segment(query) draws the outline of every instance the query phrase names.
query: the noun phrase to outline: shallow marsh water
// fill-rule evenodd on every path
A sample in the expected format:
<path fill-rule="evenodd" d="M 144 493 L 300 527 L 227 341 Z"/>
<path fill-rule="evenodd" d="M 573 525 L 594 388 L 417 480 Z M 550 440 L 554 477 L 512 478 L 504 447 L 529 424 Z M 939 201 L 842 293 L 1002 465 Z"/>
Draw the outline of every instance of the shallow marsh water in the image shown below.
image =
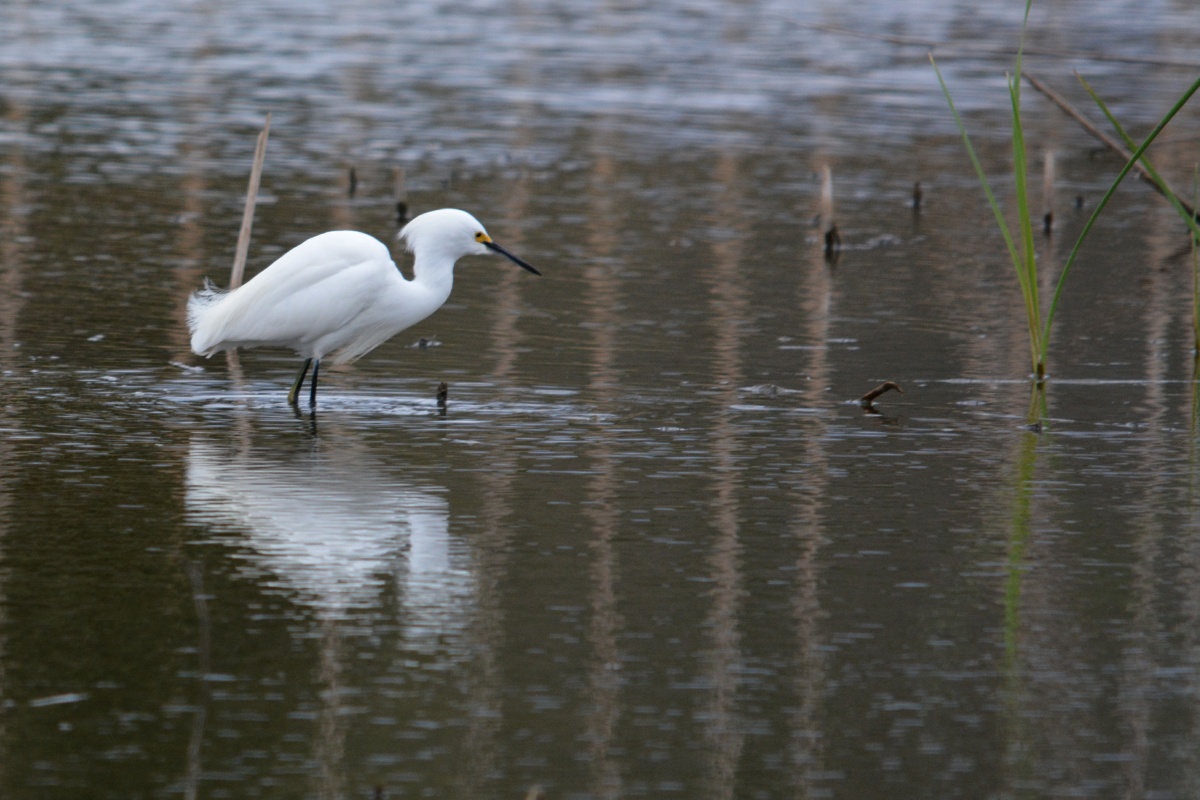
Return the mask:
<path fill-rule="evenodd" d="M 1200 775 L 1200 541 L 1188 251 L 1173 211 L 1132 182 L 1106 215 L 1070 284 L 1052 346 L 1046 429 L 1031 433 L 1023 309 L 1004 253 L 918 40 L 942 43 L 943 67 L 992 174 L 1007 170 L 1005 74 L 1022 4 L 878 3 L 860 17 L 840 3 L 673 3 L 583 10 L 554 3 L 170 5 L 127 2 L 5 5 L 0 21 L 0 797 L 520 797 L 537 785 L 550 797 L 1195 797 Z M 204 276 L 227 277 L 255 135 L 267 110 L 274 120 L 249 269 L 323 229 L 349 227 L 394 236 L 393 168 L 402 165 L 413 210 L 461 205 L 546 275 L 537 279 L 495 258 L 463 261 L 450 304 L 355 366 L 325 371 L 319 413 L 295 415 L 284 402 L 296 360 L 271 350 L 203 360 L 188 353 L 182 304 Z M 1056 2 L 1033 12 L 1037 51 L 1027 66 L 1083 104 L 1069 71 L 1087 73 L 1130 125 L 1143 131 L 1195 75 L 1200 16 L 1189 3 Z M 1059 263 L 1117 166 L 1032 91 L 1025 93 L 1035 157 L 1055 153 L 1057 227 L 1040 258 Z M 1194 111 L 1185 112 L 1156 158 L 1184 186 L 1197 154 Z M 820 174 L 829 165 L 843 252 L 824 257 Z M 905 387 L 866 412 L 853 399 L 889 378 Z M 450 385 L 444 413 L 433 398 L 439 381 Z M 916 180 L 925 191 L 919 214 L 909 206 Z"/>

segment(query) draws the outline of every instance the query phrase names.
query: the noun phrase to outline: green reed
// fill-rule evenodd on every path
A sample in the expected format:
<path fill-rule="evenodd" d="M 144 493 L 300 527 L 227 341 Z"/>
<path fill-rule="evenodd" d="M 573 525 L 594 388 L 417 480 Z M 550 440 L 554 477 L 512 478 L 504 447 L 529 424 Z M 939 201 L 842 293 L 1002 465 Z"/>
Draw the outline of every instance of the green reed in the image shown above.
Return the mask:
<path fill-rule="evenodd" d="M 1195 212 L 1196 200 L 1192 201 L 1192 210 L 1186 207 L 1155 168 L 1148 157 L 1142 153 L 1140 160 L 1148 175 L 1190 229 L 1193 259 L 1192 288 L 1193 354 L 1200 357 L 1200 262 L 1197 258 L 1197 242 L 1200 237 L 1200 225 L 1197 221 Z M 1078 79 L 1128 148 L 1134 149 L 1137 145 L 1091 85 L 1081 76 L 1077 74 Z M 1200 86 L 1199 77 L 1156 130 L 1154 134 L 1173 116 Z"/>
<path fill-rule="evenodd" d="M 1013 236 L 981 163 L 938 66 L 931 53 L 930 59 L 961 135 L 966 149 L 998 224 L 1014 267 L 1024 302 L 1030 339 L 1033 370 L 1039 382 L 1045 376 L 1043 333 L 1031 212 L 1028 191 L 1027 155 L 1020 106 L 1021 74 L 1025 37 L 1032 0 L 1027 0 L 1023 21 L 1020 47 L 1017 54 L 1014 73 L 1007 76 L 1012 112 L 1013 175 L 1015 183 L 1017 207 L 1017 237 Z"/>
<path fill-rule="evenodd" d="M 1017 237 L 1012 236 L 1002 210 L 993 192 L 936 61 L 929 55 L 942 89 L 963 139 L 967 151 L 1001 231 L 1015 269 L 1025 306 L 1030 342 L 1033 373 L 1036 383 L 1045 380 L 1048 348 L 1053 320 L 1061 299 L 1065 280 L 1076 260 L 1084 241 L 1118 187 L 1157 136 L 1200 87 L 1199 77 L 1162 119 L 1147 138 L 1137 147 L 1130 139 L 1128 145 L 1134 152 L 1107 190 L 1082 229 L 1060 272 L 1048 310 L 1043 319 L 1033 236 L 1033 223 L 1028 192 L 1027 167 L 1027 153 L 1020 108 L 1023 52 L 1032 0 L 1027 0 L 1023 20 L 1021 40 L 1016 59 L 1014 72 L 1007 77 L 1012 111 L 1013 172 L 1017 207 Z"/>

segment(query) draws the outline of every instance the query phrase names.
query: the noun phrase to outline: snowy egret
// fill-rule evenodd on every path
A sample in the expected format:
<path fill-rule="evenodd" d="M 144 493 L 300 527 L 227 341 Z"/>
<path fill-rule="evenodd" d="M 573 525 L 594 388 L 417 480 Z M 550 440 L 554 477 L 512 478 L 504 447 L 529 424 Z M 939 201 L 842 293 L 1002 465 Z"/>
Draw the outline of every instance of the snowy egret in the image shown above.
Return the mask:
<path fill-rule="evenodd" d="M 404 279 L 383 242 L 357 231 L 332 231 L 313 237 L 289 251 L 241 287 L 230 291 L 219 290 L 209 282 L 188 299 L 187 314 L 193 352 L 205 356 L 236 347 L 276 346 L 294 349 L 305 361 L 287 399 L 293 407 L 311 364 L 310 405 L 315 407 L 319 366 L 323 357 L 331 355 L 334 363 L 354 362 L 401 331 L 425 319 L 444 304 L 452 291 L 454 263 L 463 256 L 499 253 L 535 275 L 541 272 L 495 243 L 475 217 L 458 209 L 442 209 L 421 214 L 406 225 L 399 234 L 414 255 L 413 280 Z"/>

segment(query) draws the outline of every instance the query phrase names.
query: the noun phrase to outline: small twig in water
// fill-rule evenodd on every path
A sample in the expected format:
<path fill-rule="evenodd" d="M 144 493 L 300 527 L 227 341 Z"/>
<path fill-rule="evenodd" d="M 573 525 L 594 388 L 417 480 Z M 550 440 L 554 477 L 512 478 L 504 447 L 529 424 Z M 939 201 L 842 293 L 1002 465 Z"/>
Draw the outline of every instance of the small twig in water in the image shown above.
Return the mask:
<path fill-rule="evenodd" d="M 903 389 L 896 383 L 892 381 L 885 381 L 859 399 L 860 404 L 866 406 L 870 406 L 876 398 L 892 389 L 904 395 Z"/>

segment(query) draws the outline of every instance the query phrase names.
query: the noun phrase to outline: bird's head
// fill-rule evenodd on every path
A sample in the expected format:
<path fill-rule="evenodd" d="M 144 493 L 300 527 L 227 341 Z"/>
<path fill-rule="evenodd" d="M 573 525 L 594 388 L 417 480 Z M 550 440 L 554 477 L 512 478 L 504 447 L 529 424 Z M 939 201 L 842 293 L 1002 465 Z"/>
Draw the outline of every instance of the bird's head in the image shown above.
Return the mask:
<path fill-rule="evenodd" d="M 464 256 L 500 253 L 521 267 L 537 275 L 542 274 L 529 264 L 493 242 L 483 226 L 469 213 L 456 209 L 440 209 L 422 214 L 410 221 L 399 233 L 409 251 L 422 258 L 427 253 L 429 257 L 448 259 L 451 263 Z"/>

